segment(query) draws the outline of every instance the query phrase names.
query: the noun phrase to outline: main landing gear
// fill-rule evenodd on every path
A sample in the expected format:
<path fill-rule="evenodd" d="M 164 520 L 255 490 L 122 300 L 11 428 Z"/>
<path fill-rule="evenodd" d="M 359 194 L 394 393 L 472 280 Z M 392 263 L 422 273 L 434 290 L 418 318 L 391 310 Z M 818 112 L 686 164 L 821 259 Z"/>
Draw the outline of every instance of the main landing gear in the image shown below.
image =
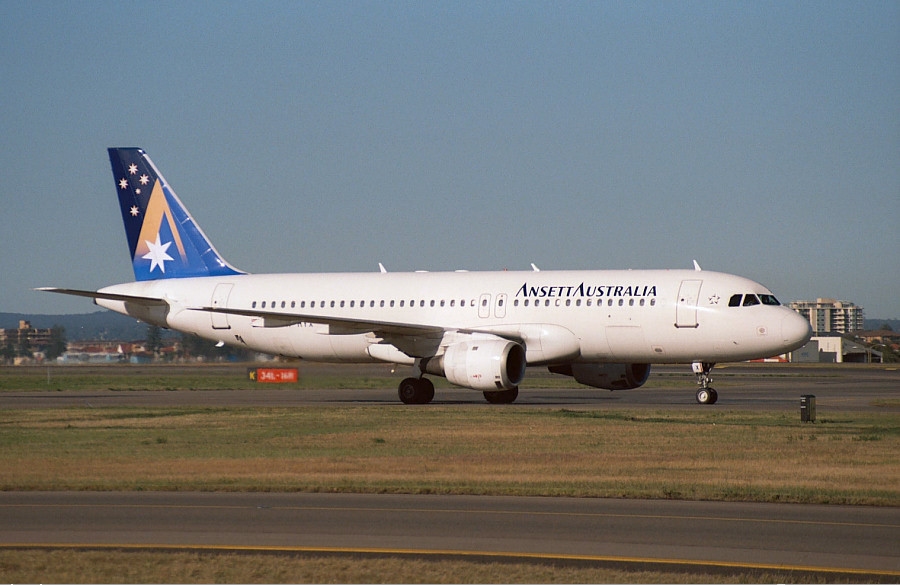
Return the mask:
<path fill-rule="evenodd" d="M 701 404 L 715 404 L 718 398 L 717 391 L 709 386 L 712 381 L 710 373 L 715 364 L 704 362 L 694 362 L 692 365 L 693 372 L 698 376 L 697 384 L 701 387 L 697 390 L 696 397 L 697 402 Z"/>
<path fill-rule="evenodd" d="M 433 384 L 428 378 L 414 378 L 410 377 L 402 380 L 398 388 L 398 394 L 401 401 L 405 404 L 425 404 L 429 403 L 433 400 L 435 393 L 435 389 Z"/>
<path fill-rule="evenodd" d="M 428 404 L 433 400 L 435 393 L 435 389 L 433 384 L 429 379 L 422 377 L 418 378 L 410 377 L 402 380 L 398 387 L 398 396 L 403 403 L 408 405 L 417 404 Z M 518 395 L 518 388 L 514 388 L 509 390 L 495 391 L 487 391 L 483 392 L 485 399 L 492 404 L 509 404 L 514 402 Z"/>

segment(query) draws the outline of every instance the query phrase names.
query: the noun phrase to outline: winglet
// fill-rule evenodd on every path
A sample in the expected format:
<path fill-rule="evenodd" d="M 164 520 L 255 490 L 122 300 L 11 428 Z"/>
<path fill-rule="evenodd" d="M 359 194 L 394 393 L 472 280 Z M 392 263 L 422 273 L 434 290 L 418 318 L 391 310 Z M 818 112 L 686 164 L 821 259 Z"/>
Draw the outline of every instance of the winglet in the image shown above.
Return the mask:
<path fill-rule="evenodd" d="M 695 271 L 700 271 L 702 270 L 695 258 L 693 261 L 693 264 Z"/>

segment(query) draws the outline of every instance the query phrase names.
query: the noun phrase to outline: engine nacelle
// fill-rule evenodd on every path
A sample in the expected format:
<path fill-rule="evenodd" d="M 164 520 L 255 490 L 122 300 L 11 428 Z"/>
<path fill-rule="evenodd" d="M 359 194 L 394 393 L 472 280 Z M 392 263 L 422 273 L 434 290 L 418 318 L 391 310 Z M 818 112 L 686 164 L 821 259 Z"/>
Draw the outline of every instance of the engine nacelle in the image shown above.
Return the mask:
<path fill-rule="evenodd" d="M 648 380 L 651 364 L 587 364 L 575 363 L 559 366 L 550 366 L 549 370 L 554 373 L 572 376 L 578 382 L 589 386 L 611 390 L 622 390 L 633 389 L 641 386 Z"/>
<path fill-rule="evenodd" d="M 446 377 L 448 381 L 458 385 L 484 391 L 510 390 L 516 388 L 524 377 L 526 365 L 525 350 L 520 344 L 500 339 L 486 339 L 460 342 L 449 346 L 443 355 L 427 361 L 423 366 L 426 372 Z"/>

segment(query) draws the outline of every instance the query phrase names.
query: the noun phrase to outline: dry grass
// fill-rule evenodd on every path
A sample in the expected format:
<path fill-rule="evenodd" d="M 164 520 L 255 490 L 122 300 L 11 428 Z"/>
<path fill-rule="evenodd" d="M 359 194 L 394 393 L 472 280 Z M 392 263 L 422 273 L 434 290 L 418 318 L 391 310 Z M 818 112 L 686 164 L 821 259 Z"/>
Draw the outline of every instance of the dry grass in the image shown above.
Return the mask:
<path fill-rule="evenodd" d="M 353 556 L 335 556 L 173 552 L 65 550 L 0 550 L 0 582 L 125 583 L 161 582 L 180 583 L 444 583 L 744 583 L 770 582 L 791 583 L 814 582 L 853 582 L 852 575 L 843 581 L 841 575 L 804 574 L 733 570 L 726 572 L 675 572 L 518 562 L 485 562 L 445 559 L 362 558 Z"/>
<path fill-rule="evenodd" d="M 900 505 L 900 417 L 890 413 L 862 414 L 805 426 L 786 413 L 673 412 L 572 410 L 537 410 L 512 406 L 500 409 L 434 405 L 426 409 L 383 407 L 309 407 L 305 408 L 55 409 L 0 412 L 0 489 L 142 489 L 468 493 L 703 499 Z"/>

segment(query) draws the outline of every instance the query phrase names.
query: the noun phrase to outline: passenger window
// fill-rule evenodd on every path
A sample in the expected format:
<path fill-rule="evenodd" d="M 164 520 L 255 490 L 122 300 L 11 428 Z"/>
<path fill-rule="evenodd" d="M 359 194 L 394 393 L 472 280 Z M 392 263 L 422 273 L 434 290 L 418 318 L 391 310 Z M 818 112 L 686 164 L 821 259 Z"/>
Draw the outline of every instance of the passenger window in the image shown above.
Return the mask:
<path fill-rule="evenodd" d="M 650 302 L 650 306 L 655 306 L 656 302 L 656 299 L 654 298 L 652 298 Z"/>
<path fill-rule="evenodd" d="M 430 307 L 434 307 L 435 305 L 435 300 L 431 300 L 430 303 Z"/>
<path fill-rule="evenodd" d="M 291 307 L 292 309 L 296 307 L 296 301 L 291 301 Z"/>
<path fill-rule="evenodd" d="M 341 300 L 343 301 L 340 301 L 340 307 L 343 308 L 344 308 L 345 304 L 345 301 Z"/>
<path fill-rule="evenodd" d="M 352 309 L 355 305 L 355 300 L 351 300 L 350 302 L 350 306 Z"/>
<path fill-rule="evenodd" d="M 450 304 L 451 307 L 455 307 L 455 299 L 451 299 Z M 518 304 L 518 301 L 516 301 L 516 304 Z"/>
<path fill-rule="evenodd" d="M 736 295 L 732 295 L 728 303 L 729 308 L 730 307 L 736 307 L 740 306 L 741 302 L 742 295 L 740 294 L 734 294 Z"/>
<path fill-rule="evenodd" d="M 257 304 L 257 302 L 255 301 L 253 301 L 251 307 L 252 308 L 256 308 Z"/>
<path fill-rule="evenodd" d="M 384 307 L 385 306 L 385 302 L 386 301 L 382 300 L 380 302 L 380 307 Z"/>
<path fill-rule="evenodd" d="M 405 305 L 405 300 L 401 300 L 399 304 L 399 305 L 402 309 Z"/>
<path fill-rule="evenodd" d="M 392 300 L 390 302 L 390 307 L 394 307 L 395 306 L 395 302 L 396 301 Z"/>
<path fill-rule="evenodd" d="M 266 308 L 266 301 L 263 301 L 261 305 L 261 308 Z"/>
<path fill-rule="evenodd" d="M 646 299 L 642 298 L 640 300 L 640 306 L 644 306 L 645 304 L 645 300 Z"/>
<path fill-rule="evenodd" d="M 743 306 L 749 306 L 758 305 L 759 301 L 755 294 L 748 294 L 744 296 Z"/>
<path fill-rule="evenodd" d="M 566 301 L 566 307 L 571 306 L 571 301 L 572 300 L 568 299 Z"/>
<path fill-rule="evenodd" d="M 524 305 L 525 307 L 529 306 L 529 300 L 527 299 L 524 300 Z"/>
<path fill-rule="evenodd" d="M 281 308 L 285 308 L 286 307 L 286 303 L 287 302 L 283 301 L 281 303 Z"/>
<path fill-rule="evenodd" d="M 618 304 L 620 307 L 623 306 L 624 306 L 624 299 L 619 299 Z"/>
<path fill-rule="evenodd" d="M 630 299 L 629 300 L 629 306 L 634 306 L 634 299 L 632 298 Z"/>
<path fill-rule="evenodd" d="M 445 306 L 445 300 L 442 299 L 440 302 L 440 306 L 443 307 Z"/>

